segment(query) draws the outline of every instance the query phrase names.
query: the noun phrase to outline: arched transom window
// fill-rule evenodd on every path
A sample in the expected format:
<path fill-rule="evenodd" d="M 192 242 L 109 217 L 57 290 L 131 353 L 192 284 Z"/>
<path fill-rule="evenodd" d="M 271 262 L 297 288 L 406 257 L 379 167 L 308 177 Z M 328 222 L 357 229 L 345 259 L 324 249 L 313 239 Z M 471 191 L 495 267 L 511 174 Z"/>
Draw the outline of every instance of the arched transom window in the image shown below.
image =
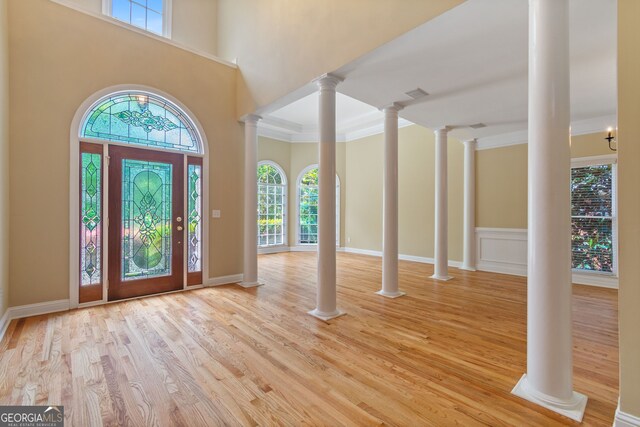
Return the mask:
<path fill-rule="evenodd" d="M 259 162 L 257 172 L 258 194 L 258 246 L 262 247 L 286 245 L 286 204 L 287 200 L 286 181 L 286 177 L 283 170 L 279 166 L 273 162 Z"/>
<path fill-rule="evenodd" d="M 313 165 L 306 168 L 300 175 L 298 182 L 298 244 L 318 244 L 318 167 Z M 336 242 L 339 246 L 340 214 L 340 183 L 339 178 L 336 174 Z"/>
<path fill-rule="evenodd" d="M 144 145 L 149 147 L 195 153 L 203 153 L 199 136 L 192 122 L 180 108 L 160 96 L 140 91 L 131 91 L 124 93 L 116 93 L 100 100 L 89 110 L 81 129 L 81 138 L 92 138 L 129 144 Z"/>

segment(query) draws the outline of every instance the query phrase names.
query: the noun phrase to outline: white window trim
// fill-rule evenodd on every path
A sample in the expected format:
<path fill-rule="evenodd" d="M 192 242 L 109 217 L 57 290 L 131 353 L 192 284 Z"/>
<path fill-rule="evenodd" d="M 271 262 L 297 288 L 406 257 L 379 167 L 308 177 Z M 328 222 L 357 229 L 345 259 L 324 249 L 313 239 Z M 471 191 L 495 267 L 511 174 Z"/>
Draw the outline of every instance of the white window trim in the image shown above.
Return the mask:
<path fill-rule="evenodd" d="M 282 183 L 283 191 L 283 243 L 276 245 L 265 245 L 261 246 L 258 239 L 258 250 L 268 250 L 270 249 L 288 247 L 288 217 L 287 213 L 289 204 L 288 203 L 288 181 L 287 176 L 284 171 L 282 167 L 277 163 L 273 161 L 269 160 L 264 160 L 259 162 L 257 166 L 258 168 L 263 165 L 268 165 L 274 167 L 280 174 L 283 181 Z"/>
<path fill-rule="evenodd" d="M 172 0 L 163 0 L 163 26 L 162 37 L 170 39 L 172 38 Z M 102 0 L 102 13 L 114 19 L 112 15 L 112 0 Z M 128 26 L 139 29 L 152 34 L 157 35 L 157 34 L 147 30 L 146 28 L 142 28 L 129 23 L 122 21 L 116 20 Z"/>
<path fill-rule="evenodd" d="M 617 154 L 612 154 L 608 155 L 603 155 L 577 158 L 571 159 L 571 168 L 577 168 L 602 165 L 612 165 L 612 249 L 613 255 L 612 272 L 607 272 L 578 269 L 571 269 L 574 274 L 594 276 L 599 276 L 603 278 L 612 277 L 618 277 L 618 235 L 617 180 Z"/>
<path fill-rule="evenodd" d="M 298 176 L 296 182 L 296 202 L 295 225 L 296 223 L 295 239 L 296 245 L 306 247 L 312 247 L 317 246 L 317 244 L 309 243 L 300 243 L 300 186 L 302 178 L 312 169 L 319 168 L 319 164 L 312 164 L 303 169 Z M 340 224 L 341 210 L 340 206 L 341 192 L 341 185 L 339 176 L 336 172 L 336 246 L 340 248 Z"/>

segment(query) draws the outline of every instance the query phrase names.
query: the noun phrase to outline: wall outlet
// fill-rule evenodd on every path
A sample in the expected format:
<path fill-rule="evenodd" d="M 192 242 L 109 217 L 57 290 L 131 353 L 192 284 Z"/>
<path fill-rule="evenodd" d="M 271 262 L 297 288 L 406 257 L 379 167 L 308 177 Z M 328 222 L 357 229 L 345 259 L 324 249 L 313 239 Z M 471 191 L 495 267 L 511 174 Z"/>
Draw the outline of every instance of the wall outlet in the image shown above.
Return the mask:
<path fill-rule="evenodd" d="M 219 210 L 212 210 L 212 218 L 220 218 L 221 216 L 221 211 Z"/>

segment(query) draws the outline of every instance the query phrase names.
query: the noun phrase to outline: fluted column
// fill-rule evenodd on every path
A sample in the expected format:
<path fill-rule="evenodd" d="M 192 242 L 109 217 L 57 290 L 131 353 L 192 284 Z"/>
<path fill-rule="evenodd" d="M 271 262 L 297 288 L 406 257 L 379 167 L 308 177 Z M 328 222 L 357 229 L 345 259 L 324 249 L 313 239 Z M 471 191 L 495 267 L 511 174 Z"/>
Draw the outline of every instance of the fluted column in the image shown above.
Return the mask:
<path fill-rule="evenodd" d="M 476 251 L 475 228 L 475 154 L 477 143 L 476 139 L 464 141 L 464 181 L 463 224 L 463 260 L 462 269 L 472 271 L 476 271 Z"/>
<path fill-rule="evenodd" d="M 240 286 L 247 287 L 253 287 L 261 285 L 258 281 L 257 248 L 257 139 L 257 124 L 261 117 L 256 115 L 248 115 L 244 119 L 245 144 L 244 167 L 244 247 L 243 270 L 243 280 Z"/>
<path fill-rule="evenodd" d="M 391 298 L 396 298 L 406 293 L 399 291 L 398 274 L 398 113 L 403 107 L 395 103 L 383 108 L 385 118 L 384 125 L 384 165 L 383 172 L 384 176 L 383 199 L 383 251 L 382 274 L 382 289 L 376 293 L 380 295 Z"/>
<path fill-rule="evenodd" d="M 337 309 L 336 274 L 336 87 L 342 79 L 328 74 L 316 80 L 319 91 L 319 127 L 320 131 L 319 152 L 319 174 L 318 211 L 318 257 L 317 280 L 317 307 L 308 313 L 323 320 L 328 320 L 345 314 Z"/>
<path fill-rule="evenodd" d="M 435 252 L 434 271 L 432 278 L 443 281 L 450 280 L 452 277 L 448 275 L 448 192 L 447 169 L 447 158 L 448 126 L 435 130 L 435 243 L 434 248 Z"/>
<path fill-rule="evenodd" d="M 581 420 L 587 400 L 586 396 L 573 391 L 571 298 L 572 294 L 571 273 L 570 173 L 570 137 L 569 0 L 529 0 L 529 88 L 528 189 L 528 250 L 527 371 L 513 390 L 514 394 L 576 420 Z"/>

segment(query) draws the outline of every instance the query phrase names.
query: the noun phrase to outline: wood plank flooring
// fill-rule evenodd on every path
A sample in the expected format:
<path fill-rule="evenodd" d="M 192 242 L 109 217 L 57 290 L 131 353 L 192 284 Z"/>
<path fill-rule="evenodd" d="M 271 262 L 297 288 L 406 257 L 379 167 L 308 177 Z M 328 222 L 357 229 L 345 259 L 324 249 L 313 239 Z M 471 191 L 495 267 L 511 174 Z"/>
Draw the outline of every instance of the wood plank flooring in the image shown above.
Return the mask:
<path fill-rule="evenodd" d="M 264 287 L 247 289 L 232 285 L 153 297 L 13 321 L 0 345 L 0 404 L 64 404 L 67 426 L 127 425 L 190 426 L 232 425 L 425 426 L 539 426 L 578 425 L 570 420 L 511 395 L 510 391 L 526 369 L 526 289 L 525 278 L 452 269 L 455 279 L 446 283 L 431 281 L 432 265 L 400 262 L 401 288 L 409 295 L 391 301 L 375 294 L 381 279 L 380 258 L 340 253 L 338 257 L 339 306 L 349 314 L 325 323 L 306 314 L 315 304 L 315 253 L 286 253 L 260 256 L 260 274 Z M 618 396 L 617 291 L 574 285 L 574 329 L 575 389 L 590 396 L 583 425 L 611 426 Z"/>

